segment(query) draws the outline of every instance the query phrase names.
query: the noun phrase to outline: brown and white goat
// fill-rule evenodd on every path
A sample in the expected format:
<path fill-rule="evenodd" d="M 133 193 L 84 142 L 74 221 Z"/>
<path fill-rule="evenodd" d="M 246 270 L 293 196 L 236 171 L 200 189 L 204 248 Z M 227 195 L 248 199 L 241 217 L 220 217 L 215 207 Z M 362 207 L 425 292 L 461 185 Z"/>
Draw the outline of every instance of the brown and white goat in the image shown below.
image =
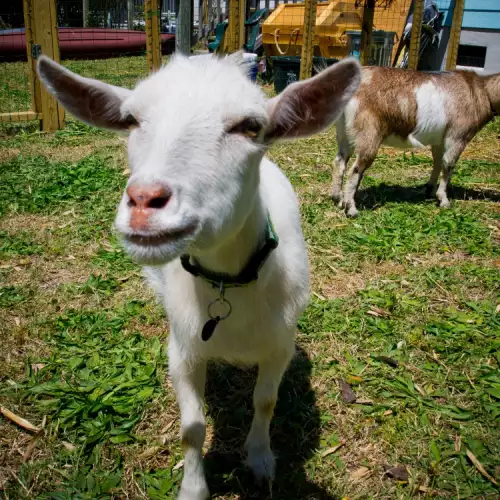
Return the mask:
<path fill-rule="evenodd" d="M 364 172 L 371 166 L 382 144 L 400 148 L 413 148 L 431 146 L 434 166 L 427 187 L 427 195 L 437 195 L 441 207 L 450 207 L 446 192 L 453 168 L 464 149 L 478 131 L 484 127 L 500 109 L 500 74 L 481 76 L 471 71 L 441 72 L 425 72 L 379 67 L 364 67 L 362 75 L 362 82 L 356 94 L 346 107 L 336 126 L 339 151 L 334 163 L 331 198 L 345 208 L 347 215 L 354 216 L 358 214 L 354 198 Z M 345 169 L 354 151 L 357 159 L 348 174 L 343 194 L 342 183 Z M 442 177 L 437 191 L 437 180 L 442 170 Z"/>

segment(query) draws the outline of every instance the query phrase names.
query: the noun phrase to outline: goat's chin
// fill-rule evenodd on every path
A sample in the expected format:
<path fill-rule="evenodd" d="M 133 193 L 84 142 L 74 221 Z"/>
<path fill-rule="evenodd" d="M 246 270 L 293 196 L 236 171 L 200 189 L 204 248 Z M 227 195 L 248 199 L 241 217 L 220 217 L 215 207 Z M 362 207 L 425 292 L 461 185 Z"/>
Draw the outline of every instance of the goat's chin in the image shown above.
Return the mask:
<path fill-rule="evenodd" d="M 186 252 L 188 245 L 186 241 L 171 242 L 159 245 L 150 246 L 137 244 L 124 240 L 123 243 L 126 251 L 133 261 L 140 265 L 164 265 L 176 259 Z"/>

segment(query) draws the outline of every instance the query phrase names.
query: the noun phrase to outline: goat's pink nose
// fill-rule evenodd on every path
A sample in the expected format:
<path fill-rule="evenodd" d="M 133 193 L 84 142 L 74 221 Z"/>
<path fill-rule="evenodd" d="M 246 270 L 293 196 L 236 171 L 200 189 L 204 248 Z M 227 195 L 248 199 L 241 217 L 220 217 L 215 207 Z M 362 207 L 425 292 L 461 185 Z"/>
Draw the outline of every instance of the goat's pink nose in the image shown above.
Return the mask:
<path fill-rule="evenodd" d="M 129 227 L 135 231 L 146 231 L 150 229 L 150 223 L 149 219 L 156 211 L 165 207 L 168 203 L 172 193 L 168 186 L 155 184 L 151 185 L 141 185 L 133 184 L 128 187 L 126 191 L 129 198 L 128 204 L 131 209 Z"/>
<path fill-rule="evenodd" d="M 171 190 L 167 186 L 153 185 L 136 185 L 132 184 L 127 189 L 127 193 L 129 197 L 129 206 L 140 210 L 149 209 L 160 209 L 166 206 L 171 196 Z"/>

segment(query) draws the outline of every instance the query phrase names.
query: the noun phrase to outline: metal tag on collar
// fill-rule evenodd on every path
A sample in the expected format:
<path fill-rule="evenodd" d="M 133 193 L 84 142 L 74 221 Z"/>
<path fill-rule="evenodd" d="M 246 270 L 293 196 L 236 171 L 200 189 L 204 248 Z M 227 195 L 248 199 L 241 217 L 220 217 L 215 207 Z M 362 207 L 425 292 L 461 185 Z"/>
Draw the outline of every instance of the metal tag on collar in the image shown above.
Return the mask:
<path fill-rule="evenodd" d="M 203 341 L 208 341 L 213 334 L 219 322 L 225 319 L 230 315 L 232 311 L 232 307 L 229 301 L 225 298 L 224 285 L 221 280 L 219 287 L 220 293 L 219 297 L 210 302 L 207 309 L 208 315 L 210 319 L 206 322 L 202 330 L 201 336 Z M 227 309 L 226 313 L 222 315 L 214 315 L 213 311 L 214 307 L 217 303 L 224 305 Z"/>

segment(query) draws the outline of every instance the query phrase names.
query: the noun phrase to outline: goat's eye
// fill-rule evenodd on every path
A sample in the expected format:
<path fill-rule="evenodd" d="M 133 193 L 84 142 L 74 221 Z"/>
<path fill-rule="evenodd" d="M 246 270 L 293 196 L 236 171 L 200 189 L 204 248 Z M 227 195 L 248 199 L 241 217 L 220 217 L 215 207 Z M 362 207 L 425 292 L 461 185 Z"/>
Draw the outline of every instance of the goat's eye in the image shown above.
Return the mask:
<path fill-rule="evenodd" d="M 255 118 L 247 118 L 226 130 L 228 134 L 237 134 L 245 136 L 251 139 L 255 139 L 259 134 L 263 127 L 262 123 Z"/>

